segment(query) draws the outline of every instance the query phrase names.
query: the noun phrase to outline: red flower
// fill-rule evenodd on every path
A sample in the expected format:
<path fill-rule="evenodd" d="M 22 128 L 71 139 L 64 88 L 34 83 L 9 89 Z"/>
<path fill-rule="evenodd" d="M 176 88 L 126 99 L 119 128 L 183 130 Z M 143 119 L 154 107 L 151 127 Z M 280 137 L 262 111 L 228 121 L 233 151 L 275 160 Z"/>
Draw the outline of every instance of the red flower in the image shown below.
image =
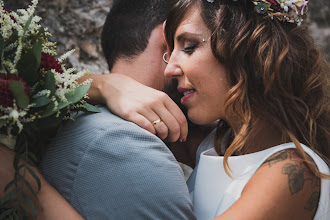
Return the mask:
<path fill-rule="evenodd" d="M 42 52 L 41 57 L 40 69 L 45 69 L 43 70 L 48 71 L 52 69 L 53 69 L 57 72 L 62 74 L 64 72 L 61 66 L 61 65 L 52 55 L 45 53 Z"/>
<path fill-rule="evenodd" d="M 0 73 L 0 105 L 4 107 L 12 107 L 13 105 L 13 97 L 9 87 L 10 83 L 10 81 L 19 81 L 24 83 L 24 89 L 25 93 L 29 96 L 29 87 L 25 81 L 20 77 L 14 74 L 12 74 Z"/>
<path fill-rule="evenodd" d="M 5 12 L 10 13 L 11 13 L 11 11 L 5 8 L 3 8 Z M 10 14 L 10 18 L 16 23 L 16 22 L 15 18 L 11 15 Z"/>

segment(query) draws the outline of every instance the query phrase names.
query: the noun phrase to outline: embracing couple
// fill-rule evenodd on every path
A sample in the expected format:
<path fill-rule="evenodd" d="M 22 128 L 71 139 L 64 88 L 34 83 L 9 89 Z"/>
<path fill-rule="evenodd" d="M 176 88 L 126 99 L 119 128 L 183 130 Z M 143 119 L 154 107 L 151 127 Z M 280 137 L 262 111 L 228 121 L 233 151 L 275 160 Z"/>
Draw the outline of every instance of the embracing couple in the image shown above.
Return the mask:
<path fill-rule="evenodd" d="M 90 76 L 94 79 L 89 95 L 93 103 L 103 103 L 108 107 L 100 106 L 101 114 L 77 114 L 74 121 L 64 125 L 49 145 L 41 163 L 42 187 L 38 195 L 41 205 L 40 218 L 51 219 L 189 219 L 330 219 L 330 166 L 329 85 L 329 64 L 321 57 L 305 27 L 299 26 L 307 9 L 307 1 L 284 1 L 280 4 L 271 0 L 262 1 L 256 0 L 239 1 L 227 0 L 115 0 L 104 25 L 102 36 L 102 48 L 112 74 Z M 175 157 L 161 139 L 168 143 L 178 141 L 170 146 L 176 154 L 195 168 L 187 182 Z M 188 136 L 188 123 L 175 101 L 185 107 L 189 119 L 193 124 Z M 1 148 L 2 156 L 11 153 Z M 168 91 L 174 102 L 161 90 Z M 216 121 L 216 129 L 209 130 Z"/>

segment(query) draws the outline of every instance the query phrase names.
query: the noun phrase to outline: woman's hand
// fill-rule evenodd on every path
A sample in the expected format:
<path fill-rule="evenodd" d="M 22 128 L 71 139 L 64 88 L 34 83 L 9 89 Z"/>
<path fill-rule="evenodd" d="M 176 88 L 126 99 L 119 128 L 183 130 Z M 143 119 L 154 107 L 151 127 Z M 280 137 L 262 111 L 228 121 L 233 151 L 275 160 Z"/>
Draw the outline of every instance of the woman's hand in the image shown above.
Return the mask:
<path fill-rule="evenodd" d="M 37 184 L 33 177 L 27 171 L 25 177 L 27 181 L 28 181 L 38 197 L 38 201 L 34 200 L 34 202 L 37 212 L 37 219 L 46 219 L 50 220 L 54 219 L 67 219 L 78 220 L 83 219 L 72 207 L 52 186 L 47 183 L 36 167 L 30 166 L 30 167 L 38 177 L 41 183 L 41 187 L 40 191 L 37 190 L 38 188 Z M 9 150 L 6 146 L 0 143 L 0 199 L 5 195 L 4 189 L 9 182 L 14 179 L 15 170 L 13 166 L 13 162 L 15 155 L 14 151 Z M 25 192 L 29 195 L 29 190 L 25 188 Z M 34 198 L 31 194 L 29 198 Z M 9 191 L 13 189 L 14 185 Z M 26 209 L 29 210 L 29 208 Z"/>
<path fill-rule="evenodd" d="M 94 74 L 90 76 L 85 76 L 78 81 L 84 81 L 89 77 L 93 79 L 92 85 L 88 93 L 91 103 L 99 103 L 106 104 L 110 111 L 126 120 L 133 122 L 143 128 L 156 135 L 160 138 L 172 142 L 179 140 L 183 142 L 186 138 L 188 133 L 188 127 L 186 119 L 179 107 L 165 93 L 146 86 L 138 82 L 127 76 L 119 74 L 112 73 L 107 75 Z M 158 119 L 162 119 L 160 123 L 154 124 Z"/>

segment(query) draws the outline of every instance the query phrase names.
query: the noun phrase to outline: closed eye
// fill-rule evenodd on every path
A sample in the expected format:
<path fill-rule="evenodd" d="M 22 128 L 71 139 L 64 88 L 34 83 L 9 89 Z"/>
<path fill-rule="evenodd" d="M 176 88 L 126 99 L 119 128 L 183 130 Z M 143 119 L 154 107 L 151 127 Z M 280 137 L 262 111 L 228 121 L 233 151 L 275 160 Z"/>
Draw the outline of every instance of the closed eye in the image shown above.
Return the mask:
<path fill-rule="evenodd" d="M 196 48 L 197 48 L 198 44 L 190 46 L 189 46 L 182 49 L 182 51 L 188 54 L 192 54 Z"/>

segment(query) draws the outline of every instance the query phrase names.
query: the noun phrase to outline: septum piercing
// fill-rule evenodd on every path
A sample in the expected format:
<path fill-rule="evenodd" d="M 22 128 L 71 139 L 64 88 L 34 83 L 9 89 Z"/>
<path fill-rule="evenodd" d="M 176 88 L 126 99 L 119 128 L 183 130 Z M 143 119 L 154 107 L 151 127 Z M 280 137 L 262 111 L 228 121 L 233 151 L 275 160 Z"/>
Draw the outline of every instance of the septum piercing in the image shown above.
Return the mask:
<path fill-rule="evenodd" d="M 163 61 L 167 64 L 168 64 L 168 60 L 166 60 L 166 56 L 168 53 L 169 52 L 165 52 L 163 55 Z"/>

